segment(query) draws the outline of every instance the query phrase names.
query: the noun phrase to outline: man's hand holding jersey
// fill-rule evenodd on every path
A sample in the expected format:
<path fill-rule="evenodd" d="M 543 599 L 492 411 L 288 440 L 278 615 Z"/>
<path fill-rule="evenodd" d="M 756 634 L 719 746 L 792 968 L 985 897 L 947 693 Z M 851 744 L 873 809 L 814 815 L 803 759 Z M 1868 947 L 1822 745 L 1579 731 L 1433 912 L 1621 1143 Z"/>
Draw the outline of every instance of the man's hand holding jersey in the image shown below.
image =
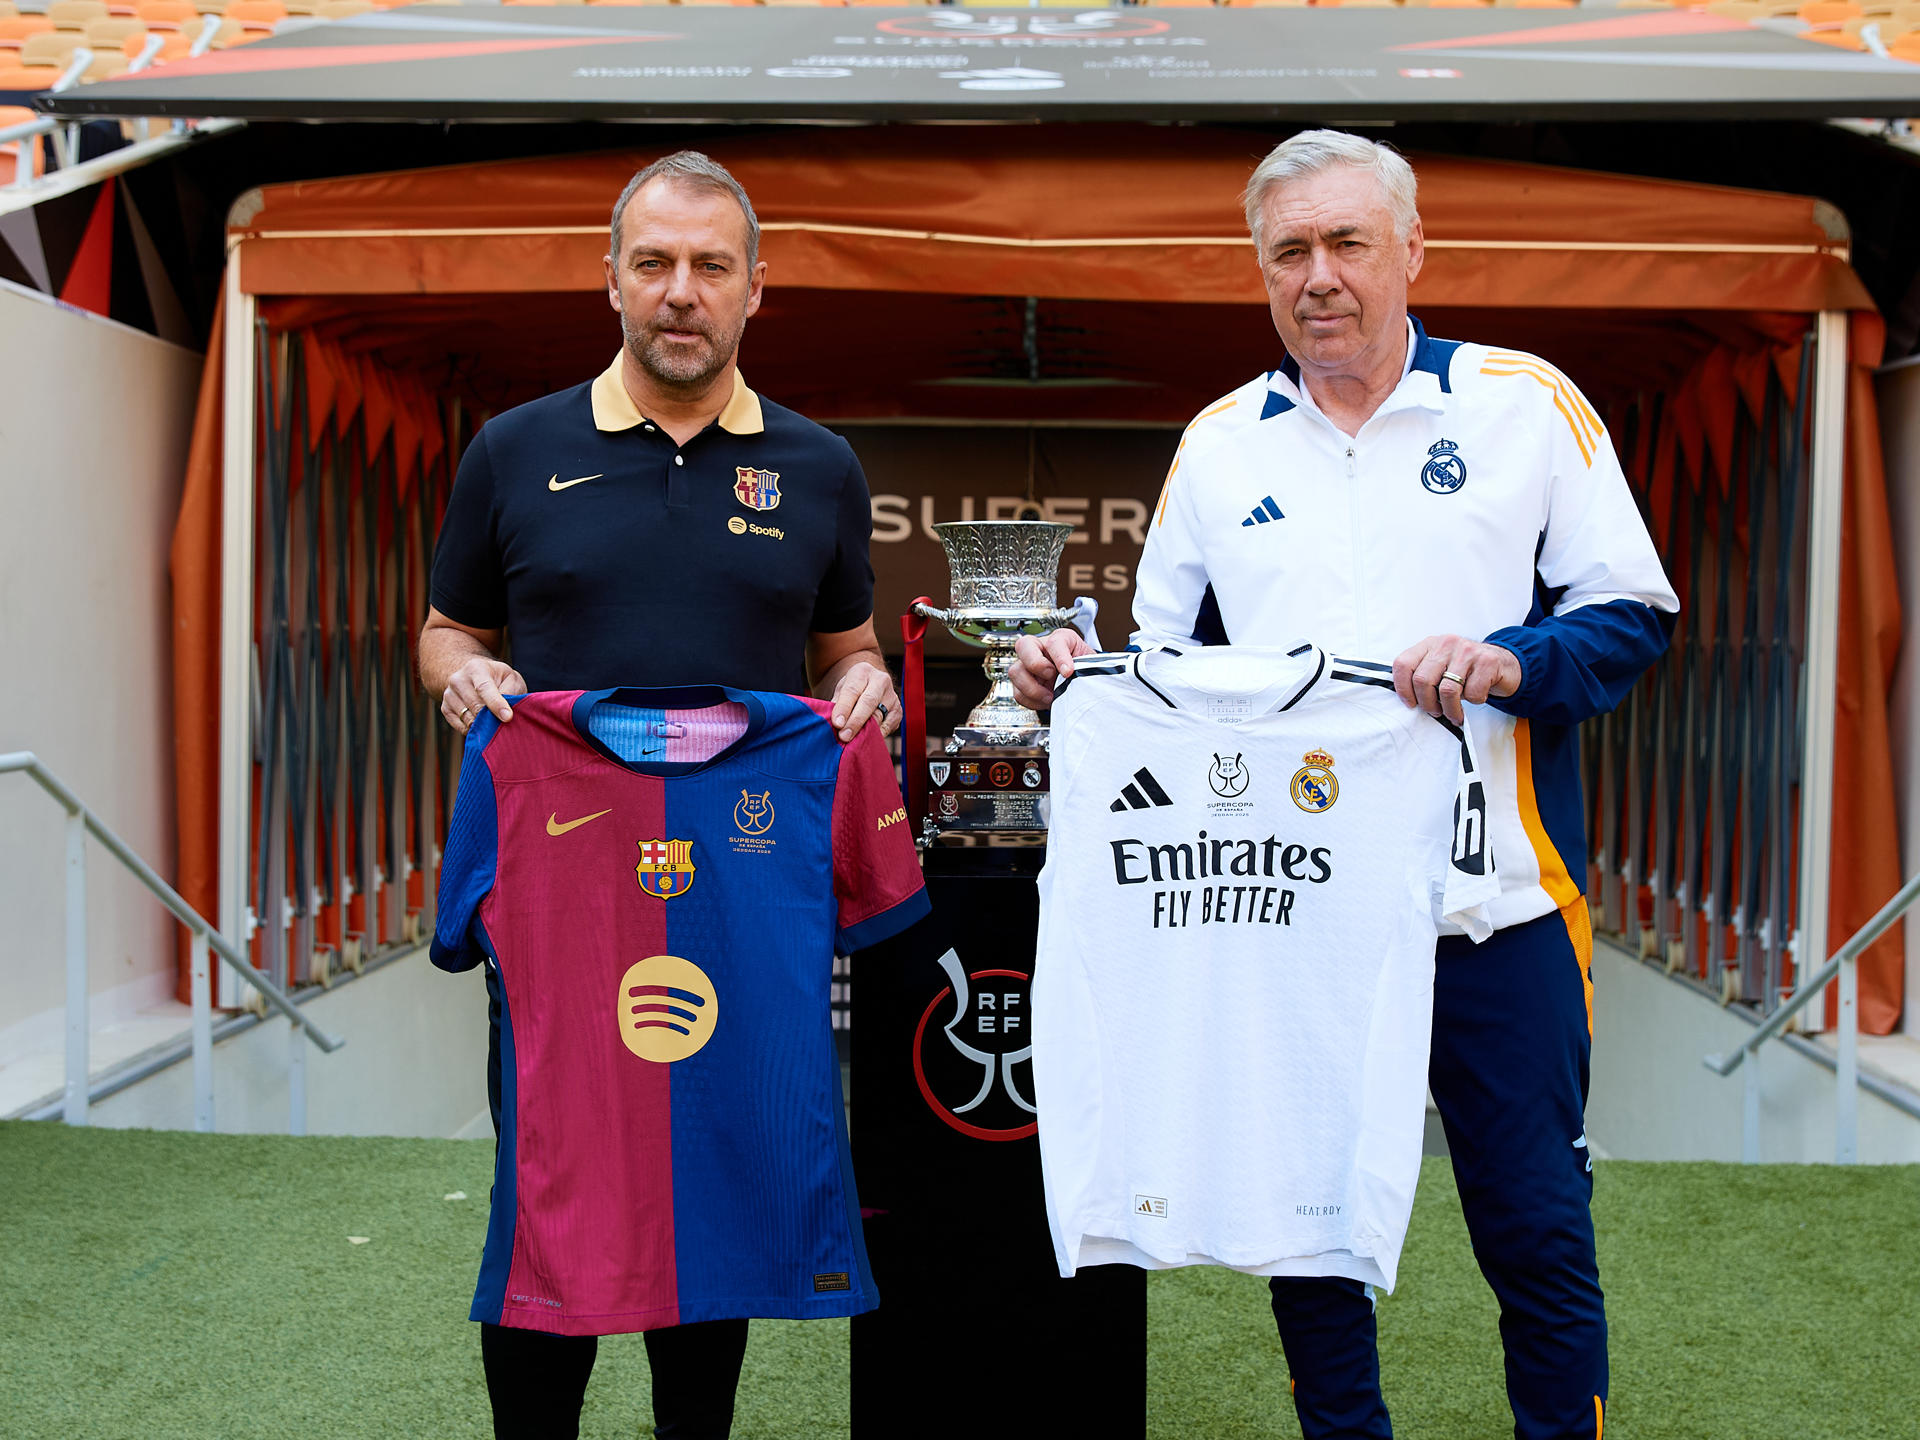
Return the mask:
<path fill-rule="evenodd" d="M 1509 697 L 1518 691 L 1523 677 L 1519 659 L 1506 649 L 1451 634 L 1426 637 L 1401 653 L 1393 663 L 1394 689 L 1404 703 L 1460 724 L 1463 719 L 1462 703 L 1483 704 L 1490 697 Z"/>
<path fill-rule="evenodd" d="M 1015 642 L 1016 659 L 1009 672 L 1011 683 L 1021 703 L 1036 711 L 1050 708 L 1055 684 L 1058 678 L 1073 675 L 1073 657 L 1095 652 L 1093 648 L 1076 629 L 1061 628 L 1043 637 L 1021 636 Z"/>

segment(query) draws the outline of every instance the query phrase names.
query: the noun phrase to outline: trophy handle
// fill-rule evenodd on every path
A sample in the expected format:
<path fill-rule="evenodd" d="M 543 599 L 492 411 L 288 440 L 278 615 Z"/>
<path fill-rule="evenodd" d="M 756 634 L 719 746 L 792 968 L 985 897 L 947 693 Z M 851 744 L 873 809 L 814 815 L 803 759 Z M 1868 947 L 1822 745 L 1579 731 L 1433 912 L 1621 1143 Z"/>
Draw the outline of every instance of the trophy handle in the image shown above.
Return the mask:
<path fill-rule="evenodd" d="M 952 611 L 933 606 L 917 599 L 909 608 L 909 613 L 946 624 L 951 623 Z"/>

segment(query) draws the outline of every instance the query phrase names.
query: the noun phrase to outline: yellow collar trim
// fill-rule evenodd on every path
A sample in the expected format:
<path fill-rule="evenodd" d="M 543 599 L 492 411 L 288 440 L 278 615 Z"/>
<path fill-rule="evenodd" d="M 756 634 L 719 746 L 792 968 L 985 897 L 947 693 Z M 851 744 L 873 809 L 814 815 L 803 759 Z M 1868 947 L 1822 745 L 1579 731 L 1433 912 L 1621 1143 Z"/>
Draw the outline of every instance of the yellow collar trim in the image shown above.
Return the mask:
<path fill-rule="evenodd" d="M 623 431 L 644 423 L 646 418 L 637 408 L 625 386 L 622 371 L 623 354 L 617 352 L 612 364 L 593 381 L 590 394 L 595 427 L 602 431 Z M 759 396 L 746 385 L 737 367 L 734 372 L 732 394 L 717 418 L 721 428 L 735 435 L 759 434 L 765 430 Z"/>

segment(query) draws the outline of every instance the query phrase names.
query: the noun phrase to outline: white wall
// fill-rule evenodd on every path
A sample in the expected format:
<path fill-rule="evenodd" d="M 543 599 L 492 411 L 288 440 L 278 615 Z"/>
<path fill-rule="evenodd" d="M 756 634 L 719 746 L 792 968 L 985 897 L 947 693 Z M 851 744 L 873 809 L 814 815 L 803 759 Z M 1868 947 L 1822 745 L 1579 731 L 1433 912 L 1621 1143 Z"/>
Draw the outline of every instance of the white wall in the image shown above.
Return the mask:
<path fill-rule="evenodd" d="M 485 1083 L 488 1031 L 485 983 L 479 970 L 453 975 L 435 969 L 422 949 L 307 1001 L 303 1008 L 322 1029 L 348 1042 L 329 1056 L 307 1045 L 307 1127 L 310 1134 L 492 1138 Z M 284 1020 L 273 1019 L 215 1046 L 215 1129 L 221 1132 L 287 1133 L 289 1120 L 287 1065 L 291 1026 Z M 89 1123 L 118 1128 L 191 1129 L 192 1122 L 191 1066 L 184 1062 L 102 1101 L 92 1109 Z"/>
<path fill-rule="evenodd" d="M 0 751 L 33 750 L 166 878 L 172 876 L 174 851 L 168 550 L 182 480 L 201 361 L 196 353 L 0 281 L 0 673 L 7 685 L 0 711 Z M 31 780 L 0 775 L 0 1044 L 19 1048 L 57 1020 L 64 993 L 63 813 Z M 96 1025 L 114 1019 L 171 989 L 173 942 L 161 909 L 90 842 L 88 938 Z"/>
<path fill-rule="evenodd" d="M 1745 1076 L 1739 1070 L 1723 1079 L 1703 1067 L 1704 1055 L 1729 1051 L 1754 1033 L 1749 1023 L 1606 940 L 1598 940 L 1593 961 L 1595 1034 L 1586 1131 L 1600 1154 L 1619 1159 L 1738 1161 L 1741 1157 Z M 1761 1160 L 1769 1163 L 1831 1162 L 1834 1157 L 1835 1081 L 1833 1071 L 1775 1041 L 1762 1051 Z M 1863 1163 L 1920 1162 L 1920 1122 L 1864 1089 L 1859 1096 L 1858 1155 Z"/>
<path fill-rule="evenodd" d="M 1891 721 L 1895 778 L 1899 804 L 1903 876 L 1920 869 L 1920 356 L 1891 365 L 1878 374 L 1876 386 L 1904 619 L 1902 649 L 1895 681 Z M 1901 1024 L 1906 1033 L 1920 1036 L 1920 917 L 1910 916 L 1905 928 L 1907 1002 Z"/>

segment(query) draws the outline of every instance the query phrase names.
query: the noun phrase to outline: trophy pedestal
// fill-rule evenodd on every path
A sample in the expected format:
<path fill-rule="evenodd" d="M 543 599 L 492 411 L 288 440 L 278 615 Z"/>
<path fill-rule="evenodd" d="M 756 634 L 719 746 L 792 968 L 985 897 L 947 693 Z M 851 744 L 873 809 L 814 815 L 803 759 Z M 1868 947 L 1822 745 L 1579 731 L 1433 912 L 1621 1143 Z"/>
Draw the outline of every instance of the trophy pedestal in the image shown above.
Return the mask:
<path fill-rule="evenodd" d="M 934 840 L 947 833 L 978 837 L 973 843 L 1043 843 L 1048 816 L 1050 771 L 1045 728 L 988 732 L 963 726 L 945 744 L 945 758 L 931 762 L 927 837 Z M 1007 840 L 990 842 L 983 837 L 1007 832 Z"/>
<path fill-rule="evenodd" d="M 925 855 L 930 917 L 857 957 L 852 994 L 853 1152 L 869 1258 L 883 1303 L 850 1323 L 852 1440 L 1079 1440 L 1142 1440 L 1146 1433 L 1146 1272 L 1128 1265 L 1090 1265 L 1071 1280 L 1058 1276 L 1047 1222 L 1030 1054 L 1031 983 L 1037 938 L 1039 850 L 1006 847 L 948 848 L 943 842 Z"/>

